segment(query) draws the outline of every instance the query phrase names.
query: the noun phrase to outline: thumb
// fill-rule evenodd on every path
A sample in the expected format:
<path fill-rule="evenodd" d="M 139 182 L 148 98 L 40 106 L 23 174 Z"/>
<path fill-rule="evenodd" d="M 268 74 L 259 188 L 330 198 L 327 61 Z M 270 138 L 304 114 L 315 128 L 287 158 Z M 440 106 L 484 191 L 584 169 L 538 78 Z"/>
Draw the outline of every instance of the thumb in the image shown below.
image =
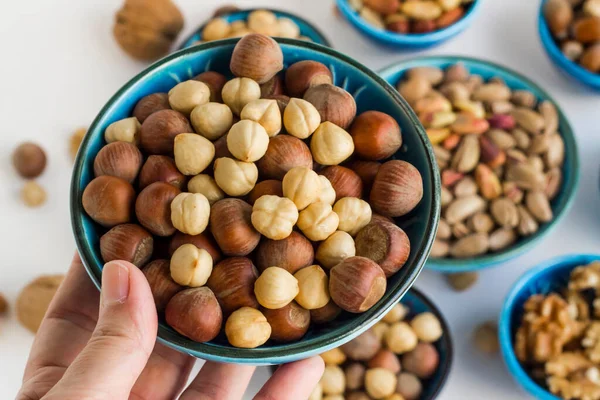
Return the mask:
<path fill-rule="evenodd" d="M 136 266 L 124 261 L 113 261 L 105 264 L 102 275 L 102 287 L 99 318 L 97 325 L 87 345 L 67 370 L 63 377 L 44 399 L 79 399 L 83 398 L 106 399 L 127 399 L 131 389 L 147 362 L 155 343 L 157 331 L 157 315 L 151 291 L 144 275 Z"/>

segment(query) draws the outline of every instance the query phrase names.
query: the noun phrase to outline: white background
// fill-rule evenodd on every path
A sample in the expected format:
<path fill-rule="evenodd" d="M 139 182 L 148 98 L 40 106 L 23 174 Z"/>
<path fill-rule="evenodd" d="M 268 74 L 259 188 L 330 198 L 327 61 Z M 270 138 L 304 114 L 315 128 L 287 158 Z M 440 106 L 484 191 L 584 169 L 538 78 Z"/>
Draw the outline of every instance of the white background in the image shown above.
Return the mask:
<path fill-rule="evenodd" d="M 69 182 L 72 164 L 68 152 L 68 137 L 78 127 L 88 125 L 111 95 L 131 77 L 146 65 L 133 61 L 116 46 L 111 32 L 115 10 L 120 6 L 121 0 L 29 0 L 0 2 L 0 252 L 0 290 L 13 303 L 21 287 L 40 274 L 65 272 L 73 253 L 74 245 L 69 219 L 68 202 Z M 499 357 L 482 356 L 472 349 L 470 337 L 473 327 L 481 321 L 496 318 L 506 294 L 513 282 L 530 267 L 555 255 L 579 252 L 598 252 L 600 241 L 599 157 L 600 141 L 600 97 L 566 78 L 553 67 L 543 52 L 536 30 L 538 1 L 508 0 L 485 0 L 481 12 L 466 32 L 439 47 L 420 52 L 401 52 L 382 47 L 360 35 L 346 22 L 333 14 L 331 0 L 237 1 L 238 6 L 271 6 L 295 12 L 317 24 L 330 39 L 335 48 L 355 58 L 375 70 L 406 58 L 429 54 L 468 55 L 496 61 L 518 70 L 548 89 L 569 117 L 579 142 L 582 165 L 580 187 L 572 211 L 556 230 L 533 251 L 511 262 L 481 274 L 479 283 L 467 293 L 457 294 L 448 289 L 441 275 L 424 271 L 417 283 L 442 309 L 450 323 L 455 345 L 455 365 L 440 399 L 523 399 L 527 397 L 512 381 Z M 19 191 L 23 183 L 12 170 L 10 156 L 12 149 L 23 140 L 34 140 L 44 146 L 49 158 L 48 168 L 39 182 L 48 190 L 49 200 L 41 209 L 29 210 L 19 201 Z M 13 398 L 20 387 L 21 376 L 33 336 L 18 324 L 13 314 L 0 322 L 0 399 Z M 186 18 L 185 36 L 211 15 L 213 8 L 226 2 L 214 0 L 176 0 Z M 257 372 L 252 388 L 253 394 L 268 375 L 264 368 Z"/>

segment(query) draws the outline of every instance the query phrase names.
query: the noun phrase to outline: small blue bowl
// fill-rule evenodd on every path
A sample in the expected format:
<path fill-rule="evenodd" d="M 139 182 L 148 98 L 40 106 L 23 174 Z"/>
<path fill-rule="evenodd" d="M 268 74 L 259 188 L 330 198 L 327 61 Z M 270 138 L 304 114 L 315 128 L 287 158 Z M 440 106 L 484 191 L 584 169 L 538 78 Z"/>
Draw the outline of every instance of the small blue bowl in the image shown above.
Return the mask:
<path fill-rule="evenodd" d="M 576 140 L 570 124 L 565 115 L 548 93 L 524 76 L 506 67 L 486 61 L 465 57 L 439 56 L 417 58 L 395 64 L 378 72 L 389 83 L 396 86 L 407 70 L 417 67 L 426 66 L 438 67 L 444 69 L 456 63 L 463 63 L 470 72 L 483 76 L 485 80 L 495 77 L 502 78 L 511 89 L 523 89 L 531 91 L 541 100 L 549 100 L 555 105 L 559 114 L 560 124 L 560 132 L 565 144 L 565 160 L 563 168 L 563 183 L 560 192 L 551 203 L 554 218 L 551 222 L 541 225 L 537 233 L 531 236 L 521 239 L 514 245 L 503 251 L 467 259 L 439 258 L 430 258 L 427 263 L 426 268 L 447 273 L 473 271 L 495 266 L 510 260 L 526 252 L 536 245 L 557 226 L 559 222 L 566 214 L 572 204 L 577 190 L 579 179 L 579 155 Z"/>
<path fill-rule="evenodd" d="M 395 47 L 403 49 L 422 48 L 438 45 L 452 38 L 464 30 L 471 24 L 482 4 L 484 0 L 474 0 L 468 7 L 463 17 L 453 24 L 445 28 L 429 33 L 418 33 L 402 34 L 376 28 L 364 21 L 355 10 L 351 8 L 347 0 L 336 0 L 339 9 L 345 18 L 362 33 L 378 42 Z"/>
<path fill-rule="evenodd" d="M 600 90 L 600 75 L 587 70 L 575 62 L 569 59 L 563 54 L 552 35 L 544 17 L 543 8 L 547 0 L 543 0 L 541 4 L 538 19 L 538 29 L 541 41 L 546 52 L 549 57 L 556 66 L 567 75 L 583 84 L 596 90 Z"/>
<path fill-rule="evenodd" d="M 158 332 L 159 340 L 169 346 L 197 357 L 213 361 L 259 365 L 283 363 L 305 358 L 339 346 L 357 336 L 376 323 L 409 290 L 423 267 L 431 249 L 439 219 L 440 199 L 440 183 L 434 154 L 426 135 L 416 116 L 396 91 L 375 73 L 352 59 L 327 47 L 307 42 L 278 38 L 284 57 L 285 66 L 301 60 L 316 60 L 328 66 L 332 72 L 335 84 L 344 88 L 352 94 L 356 100 L 358 113 L 375 108 L 392 116 L 401 125 L 405 145 L 393 156 L 412 163 L 422 174 L 425 195 L 415 210 L 397 222 L 406 232 L 411 242 L 411 254 L 405 266 L 389 280 L 386 292 L 381 300 L 368 311 L 361 314 L 342 313 L 334 322 L 320 326 L 313 326 L 301 341 L 287 344 L 268 343 L 256 349 L 241 349 L 230 346 L 223 335 L 208 343 L 196 343 L 180 335 L 160 319 Z M 99 250 L 99 238 L 105 231 L 88 217 L 83 209 L 81 199 L 83 190 L 93 177 L 93 162 L 96 155 L 105 144 L 104 131 L 110 123 L 130 116 L 137 102 L 146 95 L 158 92 L 167 92 L 178 83 L 207 70 L 217 71 L 231 77 L 229 63 L 237 38 L 212 42 L 179 51 L 159 61 L 129 81 L 103 108 L 90 127 L 76 159 L 71 188 L 71 217 L 76 243 L 83 262 L 94 283 L 99 287 L 103 262 Z"/>
<path fill-rule="evenodd" d="M 279 10 L 267 8 L 255 8 L 253 9 L 247 9 L 221 15 L 220 18 L 224 19 L 229 23 L 240 20 L 247 20 L 249 14 L 254 11 L 261 10 L 265 10 L 273 12 L 278 18 L 284 17 L 290 19 L 296 23 L 300 29 L 301 36 L 305 36 L 311 39 L 312 42 L 326 46 L 331 47 L 329 40 L 325 36 L 316 26 L 304 19 L 294 14 Z M 194 33 L 184 40 L 179 49 L 187 48 L 194 45 L 198 41 L 202 40 L 202 32 L 208 21 L 201 25 Z"/>
<path fill-rule="evenodd" d="M 546 294 L 559 291 L 567 286 L 571 271 L 576 267 L 600 260 L 600 255 L 583 254 L 585 255 L 571 255 L 561 256 L 542 263 L 524 274 L 514 285 L 505 300 L 500 317 L 499 328 L 499 338 L 502 355 L 509 371 L 517 383 L 537 399 L 548 400 L 561 400 L 552 394 L 546 389 L 533 380 L 519 362 L 514 352 L 514 338 L 523 314 L 523 307 L 528 298 L 535 294 Z"/>

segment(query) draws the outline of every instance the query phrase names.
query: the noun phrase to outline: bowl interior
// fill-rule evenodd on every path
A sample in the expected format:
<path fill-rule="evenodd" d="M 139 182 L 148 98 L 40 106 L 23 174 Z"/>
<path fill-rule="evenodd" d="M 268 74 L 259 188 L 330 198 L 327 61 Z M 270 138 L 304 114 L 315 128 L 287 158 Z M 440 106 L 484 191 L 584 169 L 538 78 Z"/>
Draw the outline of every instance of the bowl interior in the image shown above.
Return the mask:
<path fill-rule="evenodd" d="M 159 338 L 171 346 L 200 358 L 229 362 L 264 364 L 288 362 L 317 354 L 347 342 L 371 326 L 406 293 L 417 277 L 425 262 L 431 247 L 439 218 L 439 179 L 433 152 L 425 133 L 410 108 L 394 89 L 374 73 L 350 58 L 323 46 L 293 40 L 277 39 L 283 49 L 285 66 L 300 60 L 310 59 L 322 62 L 331 69 L 336 85 L 343 87 L 355 97 L 359 112 L 375 109 L 389 114 L 400 124 L 404 137 L 404 145 L 394 157 L 411 162 L 423 176 L 424 198 L 415 210 L 396 222 L 405 230 L 411 241 L 411 254 L 405 266 L 389 280 L 386 294 L 373 308 L 362 314 L 344 313 L 332 323 L 320 326 L 313 326 L 302 341 L 289 344 L 268 343 L 260 348 L 249 350 L 230 347 L 223 335 L 210 343 L 196 343 L 178 334 L 160 319 Z M 212 70 L 230 75 L 229 61 L 236 39 L 208 43 L 180 51 L 160 61 L 131 80 L 103 108 L 88 131 L 78 155 L 72 182 L 71 195 L 72 222 L 77 245 L 83 261 L 94 282 L 99 287 L 102 265 L 99 249 L 99 238 L 105 231 L 84 213 L 81 203 L 81 196 L 84 188 L 93 177 L 93 159 L 104 144 L 104 131 L 110 123 L 129 116 L 134 106 L 143 97 L 154 92 L 166 92 L 179 82 L 190 78 L 203 71 Z"/>
<path fill-rule="evenodd" d="M 264 8 L 258 8 L 254 9 L 241 10 L 223 15 L 220 17 L 224 19 L 229 23 L 240 20 L 247 20 L 249 14 L 254 11 L 259 10 L 268 10 L 274 13 L 279 18 L 288 18 L 294 21 L 300 29 L 300 34 L 309 38 L 315 43 L 331 47 L 331 45 L 329 41 L 321 31 L 311 23 L 304 19 L 294 14 L 279 10 Z M 189 47 L 198 41 L 202 39 L 202 32 L 208 21 L 199 26 L 198 28 L 194 33 L 184 40 L 180 47 L 180 49 Z"/>
<path fill-rule="evenodd" d="M 486 80 L 496 76 L 502 78 L 511 89 L 525 89 L 531 91 L 541 100 L 550 100 L 557 108 L 560 120 L 560 132 L 565 144 L 565 161 L 562 169 L 563 175 L 563 182 L 560 192 L 551 202 L 554 218 L 550 223 L 541 224 L 537 234 L 521 239 L 514 245 L 503 251 L 469 259 L 430 258 L 427 263 L 428 268 L 445 272 L 454 272 L 478 270 L 505 262 L 523 253 L 531 248 L 553 229 L 567 212 L 574 198 L 578 184 L 579 175 L 579 159 L 577 146 L 573 131 L 566 117 L 556 102 L 542 89 L 537 85 L 518 73 L 507 68 L 490 62 L 464 57 L 446 57 L 424 57 L 395 64 L 379 72 L 384 79 L 394 86 L 400 81 L 407 70 L 420 66 L 435 66 L 443 69 L 458 62 L 463 63 L 470 72 L 483 76 Z"/>
<path fill-rule="evenodd" d="M 514 352 L 514 338 L 523 315 L 523 306 L 529 297 L 535 294 L 548 294 L 552 292 L 559 292 L 567 286 L 570 274 L 575 267 L 588 264 L 594 261 L 600 260 L 600 255 L 569 255 L 556 258 L 543 263 L 524 274 L 516 283 L 505 300 L 500 319 L 499 333 L 502 355 L 509 370 L 517 382 L 538 399 L 559 399 L 530 377 L 527 372 L 518 361 Z"/>

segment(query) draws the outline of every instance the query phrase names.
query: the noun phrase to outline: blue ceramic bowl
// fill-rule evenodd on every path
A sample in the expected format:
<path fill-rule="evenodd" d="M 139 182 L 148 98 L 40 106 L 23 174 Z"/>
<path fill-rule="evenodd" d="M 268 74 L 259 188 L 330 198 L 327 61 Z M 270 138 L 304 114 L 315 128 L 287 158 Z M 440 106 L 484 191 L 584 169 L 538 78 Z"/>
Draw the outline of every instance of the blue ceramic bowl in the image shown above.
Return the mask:
<path fill-rule="evenodd" d="M 331 324 L 313 327 L 301 341 L 288 344 L 269 343 L 257 349 L 237 349 L 228 344 L 224 335 L 208 343 L 196 343 L 178 334 L 161 319 L 158 333 L 160 341 L 174 348 L 200 358 L 224 362 L 243 363 L 258 365 L 289 362 L 320 353 L 349 341 L 377 322 L 412 286 L 428 257 L 439 219 L 440 202 L 438 173 L 432 148 L 422 127 L 408 105 L 397 92 L 376 74 L 352 59 L 329 48 L 311 43 L 285 39 L 277 39 L 283 51 L 285 67 L 300 60 L 310 59 L 322 62 L 332 70 L 335 84 L 344 88 L 352 94 L 356 100 L 358 111 L 362 112 L 375 108 L 392 116 L 398 121 L 404 133 L 404 145 L 395 156 L 411 163 L 421 172 L 424 185 L 424 198 L 412 213 L 397 221 L 410 238 L 412 250 L 407 264 L 388 281 L 387 291 L 381 300 L 367 312 L 360 314 L 343 314 Z M 71 211 L 73 228 L 79 252 L 91 278 L 98 287 L 101 281 L 102 260 L 99 250 L 99 237 L 106 231 L 91 220 L 83 211 L 81 200 L 83 190 L 93 177 L 93 159 L 104 144 L 103 132 L 110 123 L 129 116 L 134 106 L 143 97 L 154 92 L 166 92 L 180 81 L 186 80 L 204 71 L 211 70 L 223 73 L 230 77 L 229 62 L 237 38 L 208 43 L 179 51 L 161 60 L 129 81 L 103 108 L 90 127 L 77 156 L 71 189 Z"/>
<path fill-rule="evenodd" d="M 600 255 L 569 255 L 558 257 L 545 262 L 528 271 L 515 283 L 504 302 L 499 324 L 499 338 L 502 355 L 509 371 L 518 384 L 537 399 L 548 400 L 560 400 L 560 398 L 553 395 L 545 388 L 533 380 L 517 359 L 513 349 L 515 335 L 523 315 L 523 306 L 529 297 L 535 294 L 547 294 L 553 292 L 558 292 L 567 286 L 571 271 L 576 267 L 600 260 Z"/>
<path fill-rule="evenodd" d="M 531 91 L 541 100 L 548 100 L 554 103 L 557 107 L 560 119 L 560 131 L 565 144 L 565 160 L 563 168 L 563 183 L 560 192 L 551 203 L 554 218 L 551 222 L 541 225 L 537 233 L 529 237 L 520 239 L 516 244 L 503 251 L 469 259 L 430 258 L 427 263 L 428 268 L 442 272 L 461 272 L 478 270 L 500 264 L 518 256 L 532 248 L 557 225 L 567 212 L 571 205 L 577 190 L 579 179 L 579 156 L 576 142 L 573 131 L 565 115 L 548 93 L 527 78 L 512 70 L 491 62 L 464 57 L 438 56 L 431 57 L 421 57 L 395 64 L 380 71 L 380 75 L 389 83 L 396 86 L 407 70 L 421 66 L 435 66 L 443 69 L 458 62 L 463 63 L 470 72 L 483 76 L 486 80 L 493 77 L 501 77 L 511 89 L 525 89 Z"/>
<path fill-rule="evenodd" d="M 274 9 L 264 8 L 257 8 L 251 9 L 242 10 L 219 16 L 224 19 L 229 23 L 240 20 L 247 20 L 248 15 L 252 12 L 258 10 L 267 10 L 272 12 L 279 18 L 283 17 L 291 19 L 293 21 L 299 26 L 301 35 L 310 38 L 312 42 L 330 47 L 332 46 L 329 41 L 319 29 L 311 23 L 304 19 L 294 14 Z M 208 21 L 201 25 L 194 33 L 184 40 L 179 49 L 187 48 L 194 45 L 198 41 L 202 40 L 202 32 Z"/>
<path fill-rule="evenodd" d="M 443 29 L 428 33 L 418 33 L 402 34 L 377 28 L 364 21 L 356 11 L 351 8 L 347 0 L 336 0 L 339 9 L 344 17 L 355 27 L 362 33 L 376 41 L 387 45 L 403 49 L 420 48 L 428 47 L 440 44 L 452 38 L 464 30 L 471 24 L 482 4 L 484 0 L 474 0 L 468 7 L 462 18 L 453 24 Z"/>
<path fill-rule="evenodd" d="M 562 72 L 581 83 L 594 89 L 600 90 L 600 74 L 593 73 L 587 70 L 575 62 L 569 59 L 563 54 L 552 35 L 543 14 L 543 7 L 547 0 L 543 0 L 541 3 L 538 19 L 538 29 L 541 41 L 547 54 L 552 61 Z"/>

